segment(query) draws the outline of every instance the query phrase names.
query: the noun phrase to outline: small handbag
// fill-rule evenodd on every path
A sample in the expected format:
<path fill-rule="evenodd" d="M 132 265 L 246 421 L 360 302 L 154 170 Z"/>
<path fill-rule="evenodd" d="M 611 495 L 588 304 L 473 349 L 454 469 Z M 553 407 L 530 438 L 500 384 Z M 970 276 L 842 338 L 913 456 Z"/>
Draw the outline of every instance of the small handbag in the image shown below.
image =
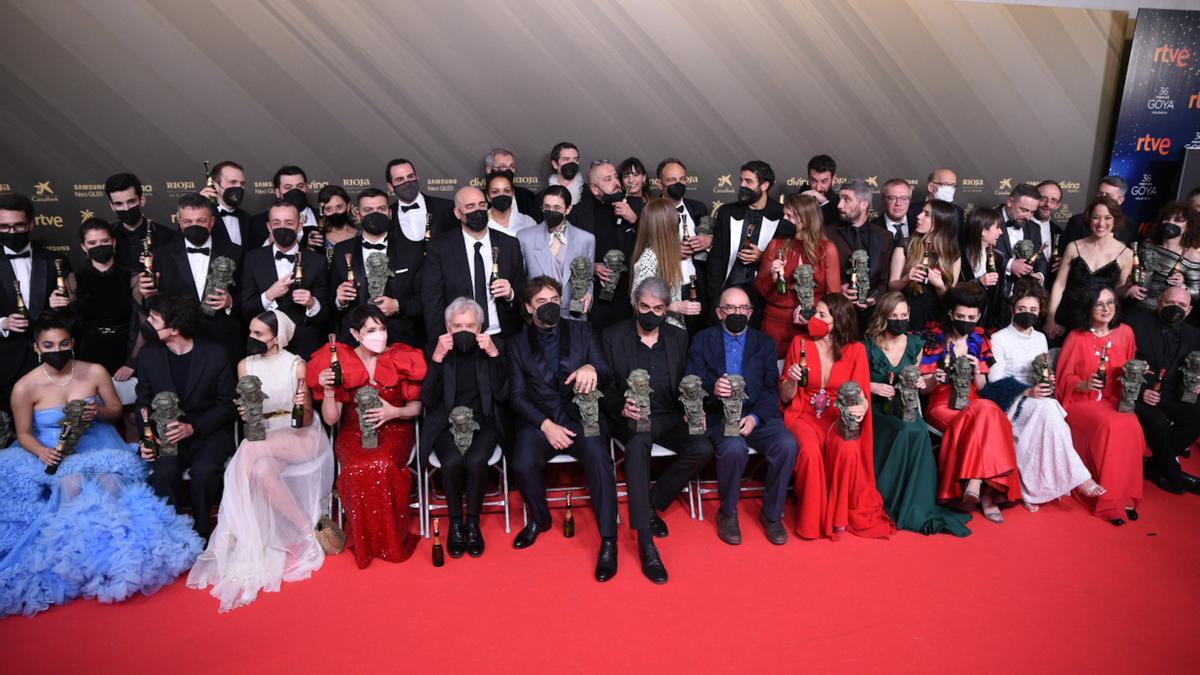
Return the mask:
<path fill-rule="evenodd" d="M 345 549 L 346 536 L 343 530 L 329 515 L 325 514 L 321 516 L 316 526 L 316 538 L 326 555 L 338 555 Z"/>

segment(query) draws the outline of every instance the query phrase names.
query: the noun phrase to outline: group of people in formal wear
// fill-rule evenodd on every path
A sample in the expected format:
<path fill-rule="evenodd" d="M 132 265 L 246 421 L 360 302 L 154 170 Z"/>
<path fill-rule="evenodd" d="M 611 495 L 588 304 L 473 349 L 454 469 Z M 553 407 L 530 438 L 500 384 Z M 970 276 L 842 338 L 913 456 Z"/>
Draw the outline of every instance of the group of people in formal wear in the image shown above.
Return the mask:
<path fill-rule="evenodd" d="M 122 172 L 104 182 L 114 221 L 90 217 L 78 227 L 81 266 L 36 242 L 34 203 L 22 194 L 0 195 L 0 383 L 11 445 L 0 452 L 0 612 L 32 614 L 80 596 L 112 601 L 154 591 L 186 572 L 189 587 L 210 588 L 224 612 L 310 575 L 345 541 L 358 565 L 408 559 L 419 544 L 412 467 L 436 469 L 436 488 L 416 499 L 444 502 L 446 555 L 480 557 L 486 549 L 480 521 L 489 487 L 508 488 L 494 468 L 503 456 L 528 515 L 512 546 L 527 549 L 552 527 L 547 475 L 550 460 L 568 454 L 584 479 L 601 540 L 593 576 L 603 583 L 618 573 L 618 495 L 626 497 L 642 573 L 656 584 L 669 579 L 658 543 L 669 534 L 664 514 L 685 499 L 702 507 L 700 479 L 711 463 L 717 492 L 716 535 L 730 546 L 743 542 L 738 503 L 748 486 L 763 492 L 754 529 L 773 544 L 845 536 L 887 538 L 899 530 L 966 537 L 973 514 L 1003 524 L 1005 509 L 1071 498 L 1116 527 L 1138 519 L 1145 479 L 1174 495 L 1200 494 L 1200 482 L 1178 463 L 1200 435 L 1200 333 L 1191 309 L 1200 292 L 1200 189 L 1141 228 L 1121 213 L 1127 185 L 1120 176 L 1104 176 L 1085 210 L 1064 223 L 1053 220 L 1064 194 L 1055 181 L 1016 185 L 1000 205 L 966 211 L 955 202 L 958 175 L 945 166 L 931 172 L 920 197 L 904 179 L 883 182 L 879 214 L 872 217 L 875 192 L 865 181 L 840 179 L 831 156 L 812 157 L 805 186 L 781 192 L 772 166 L 756 159 L 740 166 L 736 199 L 715 209 L 690 197 L 685 161 L 667 157 L 651 173 L 639 159 L 582 163 L 579 147 L 562 141 L 551 150 L 548 186 L 537 194 L 515 183 L 515 153 L 499 147 L 486 154 L 481 187 L 462 187 L 451 201 L 423 192 L 415 163 L 399 158 L 386 164 L 383 189 L 324 186 L 312 201 L 304 169 L 284 165 L 273 175 L 273 203 L 256 216 L 243 209 L 248 175 L 235 161 L 217 163 L 204 190 L 178 198 L 173 224 L 147 219 L 142 182 Z"/>

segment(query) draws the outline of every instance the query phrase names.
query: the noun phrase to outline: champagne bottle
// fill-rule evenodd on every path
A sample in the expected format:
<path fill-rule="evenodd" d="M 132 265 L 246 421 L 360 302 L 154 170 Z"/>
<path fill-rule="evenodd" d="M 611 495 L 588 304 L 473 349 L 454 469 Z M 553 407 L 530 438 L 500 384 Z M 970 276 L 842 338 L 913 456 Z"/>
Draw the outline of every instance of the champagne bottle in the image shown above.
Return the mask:
<path fill-rule="evenodd" d="M 150 279 L 151 284 L 151 288 L 157 288 L 157 274 L 154 269 L 153 250 L 151 232 L 151 226 L 148 222 L 147 227 L 147 233 L 143 239 L 142 254 L 142 259 L 143 269 Z"/>
<path fill-rule="evenodd" d="M 988 274 L 997 273 L 997 264 L 993 247 L 989 246 L 986 252 L 986 271 Z"/>
<path fill-rule="evenodd" d="M 293 290 L 296 289 L 301 288 L 303 280 L 303 266 L 302 262 L 303 258 L 303 249 L 297 249 L 296 256 L 293 272 Z"/>
<path fill-rule="evenodd" d="M 354 257 L 349 253 L 345 253 L 345 259 L 347 271 L 347 282 L 354 284 L 356 283 L 356 278 L 352 261 Z"/>
<path fill-rule="evenodd" d="M 1167 369 L 1164 368 L 1159 370 L 1158 377 L 1154 384 L 1151 387 L 1153 391 L 1157 392 L 1161 392 L 1162 386 L 1166 375 Z"/>
<path fill-rule="evenodd" d="M 1144 270 L 1141 263 L 1141 255 L 1136 241 L 1132 244 L 1133 254 L 1131 277 L 1132 283 L 1137 286 L 1144 286 Z"/>
<path fill-rule="evenodd" d="M 801 346 L 800 359 L 799 363 L 801 370 L 801 376 L 798 382 L 798 387 L 803 388 L 807 387 L 809 380 L 809 368 L 807 362 L 807 351 L 805 341 L 801 341 Z"/>
<path fill-rule="evenodd" d="M 424 238 L 426 242 L 430 241 L 432 237 L 431 220 L 431 215 L 427 211 L 426 216 L 426 221 Z"/>
<path fill-rule="evenodd" d="M 499 280 L 500 280 L 499 265 L 499 247 L 493 246 L 492 249 L 492 270 L 489 282 L 489 286 Z"/>
<path fill-rule="evenodd" d="M 333 386 L 336 387 L 343 385 L 343 374 L 337 352 L 336 338 L 334 334 L 329 334 L 328 338 L 330 347 L 331 359 L 330 366 L 333 376 Z"/>
<path fill-rule="evenodd" d="M 14 279 L 13 284 L 15 292 L 16 302 L 16 309 L 17 313 L 27 320 L 31 319 L 30 313 L 22 295 L 21 290 L 20 281 L 15 279 Z"/>
<path fill-rule="evenodd" d="M 567 495 L 566 510 L 563 523 L 563 532 L 565 538 L 573 538 L 575 535 L 575 522 L 573 514 L 572 499 L 572 493 L 568 491 Z"/>
<path fill-rule="evenodd" d="M 46 466 L 45 473 L 49 475 L 53 475 L 57 473 L 58 468 L 65 459 L 65 449 L 66 443 L 71 433 L 72 425 L 64 423 L 56 443 L 56 451 L 62 458 L 58 463 Z"/>
<path fill-rule="evenodd" d="M 305 408 L 303 404 L 294 402 L 291 414 L 291 428 L 301 428 L 304 426 L 305 412 Z M 303 379 L 297 377 L 297 383 L 296 394 L 301 394 L 305 389 L 305 383 Z"/>
<path fill-rule="evenodd" d="M 693 274 L 690 275 L 689 288 L 689 301 L 698 302 L 698 297 L 697 276 Z"/>
<path fill-rule="evenodd" d="M 787 295 L 787 281 L 783 269 L 777 273 L 776 280 L 776 291 L 781 295 Z M 781 246 L 777 251 L 776 259 L 780 261 L 785 261 L 785 254 L 783 249 Z"/>
<path fill-rule="evenodd" d="M 444 550 L 440 538 L 439 519 L 435 518 L 433 525 L 433 534 L 434 540 L 432 548 L 432 563 L 434 567 L 442 567 L 445 565 Z"/>
<path fill-rule="evenodd" d="M 931 242 L 924 242 L 922 257 L 919 264 L 928 273 L 932 266 L 932 260 L 933 246 Z M 928 275 L 923 283 L 928 284 Z"/>
<path fill-rule="evenodd" d="M 1103 398 L 1103 388 L 1107 386 L 1108 377 L 1108 366 L 1109 358 L 1108 354 L 1109 348 L 1107 344 L 1101 349 L 1100 359 L 1097 370 L 1096 375 L 1101 384 L 1101 390 L 1096 392 L 1096 400 L 1099 401 Z"/>
<path fill-rule="evenodd" d="M 206 187 L 211 188 L 215 191 L 216 187 L 212 177 L 209 163 L 206 159 L 203 163 L 206 176 Z M 210 205 L 215 208 L 218 204 L 218 200 L 214 193 L 214 195 L 208 197 Z"/>
<path fill-rule="evenodd" d="M 67 282 L 63 267 L 63 261 L 59 258 L 54 259 L 56 278 L 56 288 L 64 297 L 69 296 L 69 294 Z"/>
<path fill-rule="evenodd" d="M 154 434 L 154 431 L 150 421 L 148 408 L 142 407 L 140 411 L 143 424 L 142 441 L 143 446 L 151 450 L 153 457 L 157 458 L 159 451 L 159 446 Z"/>

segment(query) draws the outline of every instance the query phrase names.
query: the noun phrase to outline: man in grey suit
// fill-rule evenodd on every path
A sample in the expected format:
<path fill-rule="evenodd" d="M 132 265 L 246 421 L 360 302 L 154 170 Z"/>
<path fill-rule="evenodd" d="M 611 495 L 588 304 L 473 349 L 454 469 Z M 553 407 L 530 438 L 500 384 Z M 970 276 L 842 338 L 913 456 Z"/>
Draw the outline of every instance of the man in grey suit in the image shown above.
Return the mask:
<path fill-rule="evenodd" d="M 589 279 L 586 293 L 581 299 L 584 309 L 582 313 L 564 311 L 563 316 L 570 319 L 586 321 L 593 302 L 593 286 L 591 261 L 595 260 L 595 239 L 594 235 L 569 223 L 567 217 L 571 210 L 572 198 L 568 189 L 554 184 L 542 193 L 543 222 L 534 227 L 525 229 L 517 233 L 526 267 L 527 277 L 548 276 L 558 281 L 562 287 L 562 306 L 569 309 L 572 298 L 571 275 L 572 261 L 579 257 L 584 257 L 589 261 L 588 274 Z"/>

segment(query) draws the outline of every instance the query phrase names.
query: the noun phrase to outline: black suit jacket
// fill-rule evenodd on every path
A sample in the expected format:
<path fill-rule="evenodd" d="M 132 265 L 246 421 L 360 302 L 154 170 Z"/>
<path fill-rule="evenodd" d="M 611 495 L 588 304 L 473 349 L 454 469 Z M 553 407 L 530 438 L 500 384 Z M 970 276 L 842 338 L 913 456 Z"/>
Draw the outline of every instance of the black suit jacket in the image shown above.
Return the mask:
<path fill-rule="evenodd" d="M 1042 254 L 1041 250 L 1043 242 L 1041 236 L 1040 227 L 1030 219 L 1026 221 L 1022 229 L 1023 233 L 1023 238 L 1032 241 L 1038 254 L 1037 259 L 1034 263 L 1034 271 L 1043 274 L 1044 280 L 1049 274 L 1049 263 L 1046 255 Z M 1008 222 L 1004 220 L 1001 224 L 1002 233 L 996 245 L 996 249 L 1003 257 L 1005 261 L 1012 260 L 1014 256 L 1014 251 L 1008 233 Z M 1018 278 L 1005 272 L 1006 295 L 1010 291 Z M 1003 205 L 996 209 L 1001 211 L 1003 221 Z"/>
<path fill-rule="evenodd" d="M 622 422 L 621 410 L 624 406 L 628 375 L 636 368 L 634 357 L 640 338 L 637 331 L 636 320 L 630 319 L 604 329 L 601 339 L 601 349 L 613 375 L 603 390 L 604 395 L 600 404 L 613 424 Z M 671 384 L 669 395 L 674 402 L 678 400 L 678 383 L 687 372 L 688 338 L 686 331 L 664 322 L 659 328 L 660 334 L 659 339 L 664 342 L 668 371 L 668 379 Z M 677 407 L 682 416 L 682 404 Z"/>
<path fill-rule="evenodd" d="M 423 460 L 429 456 L 435 439 L 449 427 L 449 415 L 455 403 L 456 385 L 456 372 L 460 366 L 461 357 L 457 351 L 451 349 L 441 364 L 430 359 L 428 371 L 422 383 L 421 399 L 425 412 L 424 420 L 421 426 L 421 456 Z M 476 351 L 477 356 L 475 373 L 484 419 L 476 419 L 477 423 L 492 430 L 502 444 L 505 440 L 505 430 L 509 426 L 500 422 L 501 404 L 510 398 L 510 388 L 504 347 L 497 341 L 497 346 L 500 351 L 497 357 L 491 358 L 481 351 Z"/>
<path fill-rule="evenodd" d="M 620 250 L 625 258 L 626 271 L 621 273 L 616 285 L 612 301 L 606 301 L 599 298 L 600 282 L 596 277 L 594 301 L 589 320 L 596 328 L 607 326 L 633 316 L 633 310 L 629 300 L 631 271 L 634 262 L 632 258 L 637 236 L 637 225 L 626 221 L 619 222 L 612 207 L 599 202 L 586 187 L 579 204 L 573 206 L 568 218 L 570 223 L 595 235 L 595 262 L 602 262 L 606 253 L 611 250 Z"/>
<path fill-rule="evenodd" d="M 140 259 L 147 227 L 151 228 L 151 243 L 152 253 L 168 242 L 180 237 L 179 231 L 172 226 L 144 219 L 142 224 L 130 232 L 122 223 L 118 222 L 113 227 L 116 237 L 116 255 L 118 264 L 137 273 L 144 269 Z"/>
<path fill-rule="evenodd" d="M 720 293 L 726 288 L 731 273 L 727 273 L 731 257 L 735 257 L 745 239 L 745 220 L 748 207 L 738 202 L 721 206 L 713 220 L 713 236 L 712 245 L 708 252 L 705 270 L 706 278 L 703 285 L 706 295 L 705 311 L 710 316 L 719 302 Z M 795 233 L 794 227 L 782 220 L 782 208 L 777 202 L 769 201 L 763 211 L 763 219 L 779 221 L 772 238 L 792 238 Z M 750 265 L 750 282 L 743 287 L 756 303 L 759 299 L 753 281 L 757 273 L 758 264 Z M 743 220 L 742 233 L 736 242 L 731 240 L 731 220 Z M 761 230 L 757 230 L 754 236 L 762 249 L 766 248 L 767 241 L 761 238 Z M 735 261 L 734 268 L 743 264 Z"/>
<path fill-rule="evenodd" d="M 424 347 L 423 309 L 420 290 L 420 281 L 424 256 L 423 244 L 410 241 L 401 234 L 397 236 L 388 235 L 386 253 L 393 276 L 387 280 L 383 295 L 398 300 L 398 311 L 387 320 L 389 342 L 401 342 L 419 348 Z M 339 340 L 348 344 L 354 344 L 345 321 L 352 308 L 374 299 L 369 297 L 361 234 L 337 244 L 334 249 L 330 278 L 331 298 L 336 298 L 336 288 L 348 279 L 346 256 L 350 255 L 357 291 L 356 299 L 345 308 L 334 306 L 339 328 Z"/>
<path fill-rule="evenodd" d="M 1194 351 L 1200 351 L 1200 329 L 1186 321 L 1178 324 L 1179 347 L 1173 358 L 1168 358 L 1165 352 L 1164 338 L 1162 332 L 1163 326 L 1156 313 L 1142 309 L 1138 309 L 1128 314 L 1127 321 L 1133 330 L 1136 341 L 1136 352 L 1135 357 L 1146 361 L 1149 367 L 1148 374 L 1148 384 L 1154 382 L 1161 369 L 1166 369 L 1166 375 L 1160 392 L 1164 402 L 1178 402 L 1181 394 L 1181 369 L 1188 354 Z"/>
<path fill-rule="evenodd" d="M 427 340 L 432 344 L 445 330 L 444 310 L 457 297 L 474 298 L 474 281 L 471 275 L 462 227 L 457 230 L 435 236 L 429 244 L 422 272 L 421 288 Z M 490 233 L 491 247 L 499 249 L 499 275 L 511 283 L 515 294 L 512 300 L 496 299 L 495 304 L 500 320 L 501 336 L 508 337 L 517 332 L 521 326 L 520 297 L 526 275 L 523 257 L 517 238 L 499 233 Z M 491 252 L 484 250 L 483 253 L 486 277 L 491 278 Z"/>
<path fill-rule="evenodd" d="M 236 385 L 235 371 L 220 345 L 197 339 L 193 341 L 192 356 L 186 385 L 179 389 L 173 381 L 168 360 L 168 348 L 162 344 L 145 345 L 138 353 L 136 369 L 138 378 L 136 389 L 138 407 L 150 408 L 154 395 L 165 390 L 178 394 L 183 414 L 181 420 L 192 425 L 194 429 L 193 438 L 198 440 L 221 436 L 229 439 L 229 450 L 233 451 L 232 434 L 235 412 L 234 400 Z"/>
<path fill-rule="evenodd" d="M 11 393 L 11 387 L 20 377 L 33 368 L 36 362 L 32 331 L 34 323 L 49 310 L 49 296 L 56 288 L 56 276 L 55 259 L 63 260 L 65 274 L 70 269 L 65 258 L 34 243 L 31 247 L 31 270 L 29 288 L 24 288 L 31 324 L 24 332 L 9 331 L 7 336 L 0 337 L 0 385 L 4 394 Z M 11 262 L 0 255 L 0 316 L 8 317 L 17 311 L 16 290 L 13 283 L 16 279 Z M 7 409 L 9 401 L 0 402 L 0 407 Z"/>
<path fill-rule="evenodd" d="M 453 213 L 454 201 L 422 193 L 424 199 L 429 228 L 433 238 L 450 231 L 457 230 L 461 227 L 460 221 Z M 400 230 L 399 219 L 401 208 L 399 202 L 392 202 L 391 207 L 392 212 L 391 231 L 389 237 L 394 235 L 405 236 Z"/>
<path fill-rule="evenodd" d="M 308 289 L 320 303 L 320 310 L 312 317 L 307 317 L 305 308 L 293 302 L 290 291 L 276 300 L 279 309 L 289 316 L 296 325 L 295 333 L 288 350 L 307 360 L 314 349 L 324 343 L 327 332 L 327 321 L 331 315 L 333 299 L 329 290 L 325 255 L 300 247 L 303 267 L 303 281 L 299 288 Z M 241 274 L 241 304 L 244 320 L 248 322 L 266 309 L 260 296 L 280 278 L 276 273 L 273 245 L 251 249 L 245 254 Z"/>
<path fill-rule="evenodd" d="M 251 224 L 252 216 L 247 212 L 239 207 L 233 211 L 238 220 L 240 233 L 240 238 L 243 246 L 250 241 Z M 223 218 L 219 215 L 219 209 L 214 209 L 215 221 L 212 235 L 215 240 L 227 244 L 233 244 Z M 265 221 L 264 219 L 263 231 L 263 239 L 258 244 L 260 247 L 265 240 Z"/>
<path fill-rule="evenodd" d="M 535 192 L 527 188 L 520 186 L 514 186 L 514 200 L 518 209 L 521 213 L 529 216 L 539 223 L 543 221 L 543 214 L 540 201 Z"/>
<path fill-rule="evenodd" d="M 549 383 L 545 378 L 546 361 L 536 327 L 528 324 L 523 332 L 507 343 L 511 397 L 511 407 L 524 423 L 536 428 L 547 419 L 561 425 L 569 418 L 578 421 L 578 408 L 573 404 L 574 386 L 563 384 L 567 377 L 583 365 L 590 364 L 596 369 L 601 390 L 611 377 L 611 372 L 595 335 L 585 321 L 561 321 L 555 328 L 559 338 L 559 357 L 554 376 Z"/>
<path fill-rule="evenodd" d="M 893 233 L 877 224 L 867 223 L 862 226 L 868 228 L 870 285 L 872 291 L 885 292 L 890 270 L 892 253 L 895 245 Z M 849 284 L 850 276 L 849 264 L 853 249 L 846 234 L 852 226 L 842 223 L 824 229 L 826 236 L 836 247 L 844 281 Z"/>
<path fill-rule="evenodd" d="M 243 262 L 242 247 L 218 239 L 214 233 L 210 239 L 210 263 L 218 257 L 228 257 L 238 266 L 234 276 L 234 285 L 228 289 L 234 302 L 230 312 L 219 311 L 210 317 L 202 312 L 198 314 L 196 337 L 221 345 L 226 351 L 231 362 L 235 363 L 243 357 L 246 340 L 246 332 L 243 328 L 242 301 L 237 286 L 239 275 Z M 159 271 L 159 293 L 188 296 L 202 304 L 206 300 L 197 292 L 188 263 L 186 249 L 189 245 L 181 236 L 154 251 L 155 268 Z"/>

